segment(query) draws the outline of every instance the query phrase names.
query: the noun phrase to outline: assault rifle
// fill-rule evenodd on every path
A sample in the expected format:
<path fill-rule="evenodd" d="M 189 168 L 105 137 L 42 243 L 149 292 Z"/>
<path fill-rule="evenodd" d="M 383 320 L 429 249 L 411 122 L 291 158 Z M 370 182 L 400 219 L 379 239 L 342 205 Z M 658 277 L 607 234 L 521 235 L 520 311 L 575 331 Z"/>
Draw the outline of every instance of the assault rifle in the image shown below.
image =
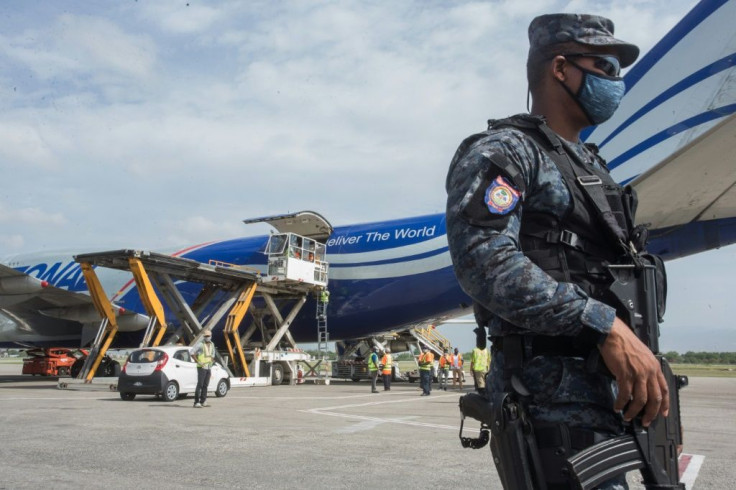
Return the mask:
<path fill-rule="evenodd" d="M 580 490 L 590 490 L 605 481 L 625 472 L 640 470 L 646 488 L 650 490 L 659 489 L 685 490 L 685 485 L 679 482 L 678 465 L 678 450 L 682 443 L 679 398 L 679 389 L 689 384 L 686 376 L 675 376 L 665 358 L 659 354 L 659 323 L 664 312 L 665 281 L 663 265 L 657 257 L 645 255 L 636 257 L 635 265 L 610 265 L 609 270 L 613 279 L 605 302 L 615 307 L 618 316 L 628 324 L 637 336 L 658 358 L 669 390 L 670 404 L 668 417 L 658 416 L 647 428 L 642 427 L 640 415 L 626 425 L 624 435 L 609 439 L 589 447 L 567 460 L 567 472 Z M 473 393 L 460 397 L 461 424 L 460 437 L 463 446 L 476 449 L 485 446 L 490 439 L 493 456 L 504 488 L 516 490 L 540 490 L 546 488 L 531 423 L 526 417 L 523 405 L 514 393 L 494 393 L 490 399 Z M 481 422 L 479 438 L 463 437 L 463 421 L 466 416 Z M 591 369 L 595 369 L 599 356 L 591 356 Z"/>
<path fill-rule="evenodd" d="M 658 257 L 645 255 L 637 257 L 636 265 L 609 265 L 609 270 L 614 280 L 609 289 L 610 294 L 606 302 L 617 308 L 617 315 L 629 325 L 637 336 L 658 358 L 668 387 L 670 400 L 668 417 L 660 415 L 646 428 L 641 425 L 641 416 L 636 416 L 625 428 L 625 435 L 610 439 L 587 448 L 568 460 L 568 468 L 581 490 L 587 490 L 620 473 L 640 469 L 646 489 L 685 489 L 685 485 L 679 482 L 678 465 L 678 450 L 682 443 L 679 396 L 679 389 L 689 384 L 686 376 L 675 376 L 666 360 L 659 352 L 659 323 L 664 312 L 664 269 Z"/>

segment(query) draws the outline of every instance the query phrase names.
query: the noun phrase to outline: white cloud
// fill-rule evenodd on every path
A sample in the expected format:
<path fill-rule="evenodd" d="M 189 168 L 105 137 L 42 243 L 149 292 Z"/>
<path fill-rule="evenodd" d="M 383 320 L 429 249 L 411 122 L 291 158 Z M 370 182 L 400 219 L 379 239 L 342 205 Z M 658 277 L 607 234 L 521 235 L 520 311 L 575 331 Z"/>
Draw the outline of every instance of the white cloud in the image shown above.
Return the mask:
<path fill-rule="evenodd" d="M 84 15 L 62 14 L 47 27 L 48 31 L 35 28 L 28 28 L 14 36 L 5 35 L 6 48 L 5 55 L 32 71 L 37 78 L 49 81 L 52 85 L 61 82 L 70 82 L 76 85 L 88 85 L 90 81 L 115 80 L 120 77 L 138 79 L 144 78 L 149 75 L 154 66 L 156 56 L 155 45 L 145 34 L 126 32 L 112 20 Z"/>
<path fill-rule="evenodd" d="M 68 222 L 61 212 L 48 212 L 42 209 L 35 207 L 15 208 L 17 209 L 9 208 L 0 203 L 0 223 L 16 226 L 21 225 L 46 226 L 46 225 L 59 226 L 66 224 Z"/>
<path fill-rule="evenodd" d="M 0 163 L 4 169 L 8 169 L 19 166 L 48 167 L 55 165 L 58 161 L 54 152 L 54 148 L 50 147 L 39 132 L 38 127 L 20 122 L 0 121 Z"/>
<path fill-rule="evenodd" d="M 0 245 L 9 252 L 14 252 L 21 251 L 25 244 L 23 236 L 18 234 L 6 235 L 8 234 L 0 234 Z"/>
<path fill-rule="evenodd" d="M 206 32 L 210 29 L 216 21 L 227 15 L 227 6 L 222 3 L 216 8 L 194 2 L 141 2 L 140 6 L 134 11 L 130 8 L 131 12 L 142 11 L 142 17 L 158 25 L 165 31 L 178 34 L 190 34 Z"/>

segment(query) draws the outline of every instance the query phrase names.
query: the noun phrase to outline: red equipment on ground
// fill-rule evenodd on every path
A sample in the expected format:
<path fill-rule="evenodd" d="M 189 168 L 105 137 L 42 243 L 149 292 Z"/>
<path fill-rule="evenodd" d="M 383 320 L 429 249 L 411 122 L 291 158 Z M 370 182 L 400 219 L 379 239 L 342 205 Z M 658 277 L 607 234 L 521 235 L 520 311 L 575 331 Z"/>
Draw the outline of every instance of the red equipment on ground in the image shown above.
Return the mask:
<path fill-rule="evenodd" d="M 28 350 L 27 353 L 28 357 L 24 359 L 23 365 L 22 374 L 26 374 L 46 376 L 62 376 L 70 374 L 72 365 L 78 360 L 79 356 L 85 353 L 78 349 L 74 349 L 59 347 L 54 348 L 39 348 Z"/>

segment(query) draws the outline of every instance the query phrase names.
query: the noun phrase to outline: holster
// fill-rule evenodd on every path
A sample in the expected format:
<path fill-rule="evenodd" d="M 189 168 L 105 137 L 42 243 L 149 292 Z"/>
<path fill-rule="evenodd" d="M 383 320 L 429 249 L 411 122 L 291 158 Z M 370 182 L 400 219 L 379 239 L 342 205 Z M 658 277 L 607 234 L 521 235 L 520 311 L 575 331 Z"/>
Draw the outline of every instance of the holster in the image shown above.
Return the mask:
<path fill-rule="evenodd" d="M 505 392 L 492 394 L 490 400 L 480 395 L 472 393 L 460 398 L 460 407 L 463 417 L 471 417 L 481 422 L 481 432 L 484 426 L 491 429 L 491 450 L 496 468 L 505 490 L 546 490 L 546 486 L 536 441 L 530 421 L 526 417 L 522 405 L 515 399 L 515 395 Z M 463 446 L 478 448 L 476 444 L 471 446 L 464 441 Z M 461 424 L 461 441 L 463 439 Z"/>

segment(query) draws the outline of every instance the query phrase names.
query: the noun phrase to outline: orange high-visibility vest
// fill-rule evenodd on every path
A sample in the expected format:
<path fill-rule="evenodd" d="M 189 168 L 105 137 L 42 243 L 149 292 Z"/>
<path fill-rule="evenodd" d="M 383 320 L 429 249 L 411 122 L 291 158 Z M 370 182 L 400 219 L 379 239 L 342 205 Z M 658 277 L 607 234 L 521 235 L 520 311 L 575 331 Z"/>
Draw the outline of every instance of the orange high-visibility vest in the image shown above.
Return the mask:
<path fill-rule="evenodd" d="M 452 362 L 453 356 L 449 354 L 442 356 L 439 361 L 439 365 L 441 369 L 447 369 L 449 370 L 452 365 L 453 361 Z"/>
<path fill-rule="evenodd" d="M 426 354 L 422 353 L 419 357 L 419 362 L 420 370 L 432 370 L 432 364 L 434 360 L 434 356 L 432 352 L 427 352 Z"/>
<path fill-rule="evenodd" d="M 391 374 L 392 370 L 392 359 L 390 354 L 384 354 L 383 358 L 382 358 L 381 362 L 383 366 L 382 374 L 389 375 Z"/>

